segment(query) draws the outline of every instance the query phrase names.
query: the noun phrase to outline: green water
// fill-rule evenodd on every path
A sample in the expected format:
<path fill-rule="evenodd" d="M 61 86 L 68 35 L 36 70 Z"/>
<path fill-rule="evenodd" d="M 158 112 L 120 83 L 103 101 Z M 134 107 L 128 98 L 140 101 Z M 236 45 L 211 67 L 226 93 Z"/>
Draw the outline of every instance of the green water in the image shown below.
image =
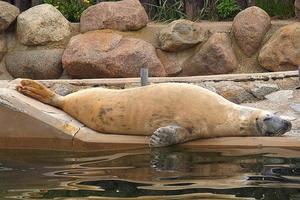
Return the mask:
<path fill-rule="evenodd" d="M 16 151 L 0 151 L 0 199 L 183 199 L 236 199 L 293 200 L 300 199 L 300 151 L 288 149 L 250 149 L 246 150 L 232 149 L 220 150 L 167 148 L 154 150 L 142 149 L 104 152 L 86 153 L 35 151 L 22 150 Z"/>

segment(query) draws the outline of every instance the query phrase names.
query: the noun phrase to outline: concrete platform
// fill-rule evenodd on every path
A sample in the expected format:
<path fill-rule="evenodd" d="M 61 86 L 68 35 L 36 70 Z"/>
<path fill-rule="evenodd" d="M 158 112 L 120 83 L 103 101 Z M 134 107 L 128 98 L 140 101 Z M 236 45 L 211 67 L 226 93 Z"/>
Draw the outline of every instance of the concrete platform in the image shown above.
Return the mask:
<path fill-rule="evenodd" d="M 123 149 L 148 147 L 148 139 L 142 136 L 131 136 L 104 134 L 96 132 L 88 128 L 62 111 L 50 106 L 44 104 L 23 95 L 14 90 L 14 84 L 7 82 L 0 82 L 0 122 L 1 126 L 0 133 L 0 149 L 41 149 L 71 151 L 98 151 L 112 149 Z M 241 137 L 221 138 L 207 139 L 194 141 L 181 145 L 188 148 L 216 148 L 220 149 L 229 148 L 251 148 L 276 147 L 294 149 L 300 149 L 299 121 L 295 120 L 295 129 L 284 137 Z M 261 104 L 251 104 L 248 106 L 261 107 L 265 108 L 275 106 L 270 102 L 264 102 Z M 291 101 L 297 101 L 300 97 L 300 91 Z M 287 113 L 297 118 L 297 112 Z M 287 107 L 281 106 L 283 112 L 287 111 Z M 252 79 L 256 77 L 261 77 L 262 75 L 251 76 Z M 63 80 L 66 82 L 74 82 L 74 80 Z M 89 82 L 93 81 L 93 85 L 98 80 L 90 80 Z M 163 78 L 160 78 L 158 82 L 163 82 Z M 123 84 L 120 79 L 116 82 Z M 197 78 L 188 78 L 190 81 Z M 164 81 L 170 81 L 166 77 Z M 103 84 L 109 84 L 99 80 Z M 246 80 L 242 77 L 237 78 L 240 79 Z M 295 77 L 295 72 L 291 74 Z M 179 77 L 183 82 L 183 77 Z M 138 80 L 134 79 L 135 84 Z M 115 83 L 116 80 L 110 80 Z M 228 76 L 231 78 L 234 76 Z"/>

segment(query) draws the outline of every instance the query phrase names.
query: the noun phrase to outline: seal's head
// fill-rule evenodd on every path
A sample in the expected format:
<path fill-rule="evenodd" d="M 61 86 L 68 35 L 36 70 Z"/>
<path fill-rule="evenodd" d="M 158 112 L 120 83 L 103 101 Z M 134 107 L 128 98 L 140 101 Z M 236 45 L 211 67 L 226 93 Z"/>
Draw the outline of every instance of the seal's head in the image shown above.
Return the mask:
<path fill-rule="evenodd" d="M 287 132 L 291 130 L 292 125 L 290 121 L 285 117 L 281 116 L 278 116 L 272 113 L 268 112 L 264 112 L 262 113 L 256 117 L 256 128 L 259 135 L 268 136 L 278 136 L 282 135 Z"/>

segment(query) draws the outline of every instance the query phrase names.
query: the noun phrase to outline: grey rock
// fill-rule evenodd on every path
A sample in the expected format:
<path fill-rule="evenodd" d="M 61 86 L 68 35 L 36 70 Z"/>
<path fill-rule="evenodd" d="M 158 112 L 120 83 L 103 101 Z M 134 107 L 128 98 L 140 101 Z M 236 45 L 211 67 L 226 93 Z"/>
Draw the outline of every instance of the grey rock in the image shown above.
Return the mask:
<path fill-rule="evenodd" d="M 240 86 L 233 82 L 231 82 L 225 81 L 227 82 L 223 82 L 215 83 L 214 87 L 216 88 L 218 94 L 222 96 L 228 100 L 235 103 L 239 104 L 243 103 L 256 101 L 256 98 L 244 88 Z"/>
<path fill-rule="evenodd" d="M 217 93 L 217 91 L 215 87 L 213 86 L 214 84 L 214 82 L 205 82 L 197 84 L 199 86 L 211 91 L 212 92 Z"/>
<path fill-rule="evenodd" d="M 44 45 L 49 43 L 61 41 L 62 40 L 70 35 L 70 28 L 69 23 L 61 13 L 54 6 L 47 4 L 43 4 L 31 8 L 24 12 L 19 15 L 17 21 L 17 34 L 18 38 L 22 44 L 27 45 Z"/>
<path fill-rule="evenodd" d="M 300 104 L 298 103 L 294 103 L 290 104 L 290 107 L 295 111 L 299 113 L 300 113 Z"/>
<path fill-rule="evenodd" d="M 6 40 L 3 34 L 1 35 L 0 33 L 0 62 L 4 56 L 5 55 L 7 51 L 7 47 Z"/>
<path fill-rule="evenodd" d="M 176 20 L 167 25 L 166 27 L 162 29 L 160 33 L 158 38 L 159 38 L 160 47 L 162 50 L 175 52 L 189 48 L 205 40 L 206 32 L 202 30 L 200 26 L 193 22 L 188 20 L 180 19 L 182 20 Z"/>
<path fill-rule="evenodd" d="M 10 4 L 6 2 L 2 1 L 0 1 L 0 33 L 6 30 L 9 25 L 14 21 L 19 14 L 20 12 L 18 8 L 17 7 Z"/>
<path fill-rule="evenodd" d="M 52 90 L 56 93 L 62 96 L 65 96 L 72 93 L 76 91 L 76 87 L 70 84 L 55 84 L 51 87 L 51 91 Z"/>
<path fill-rule="evenodd" d="M 256 83 L 254 86 L 254 88 L 251 88 L 251 92 L 256 98 L 260 99 L 264 99 L 266 95 L 270 94 L 271 93 L 275 92 L 279 90 L 279 88 L 277 84 L 272 84 L 260 83 Z"/>
<path fill-rule="evenodd" d="M 55 79 L 60 77 L 63 72 L 61 58 L 62 60 L 63 49 L 51 49 L 49 50 L 39 50 L 23 51 L 19 51 L 11 52 L 6 55 L 6 67 L 9 73 L 15 78 L 20 78 L 43 79 Z"/>
<path fill-rule="evenodd" d="M 274 92 L 270 94 L 265 96 L 265 98 L 271 101 L 277 102 L 281 102 L 286 101 L 289 99 L 293 98 L 293 90 L 283 90 L 275 92 Z"/>

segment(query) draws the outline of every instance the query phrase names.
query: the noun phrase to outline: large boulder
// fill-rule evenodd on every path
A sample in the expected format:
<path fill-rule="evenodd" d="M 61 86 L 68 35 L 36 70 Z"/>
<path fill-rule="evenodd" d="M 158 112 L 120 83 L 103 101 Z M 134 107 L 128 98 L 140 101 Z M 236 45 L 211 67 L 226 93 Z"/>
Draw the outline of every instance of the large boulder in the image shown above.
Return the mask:
<path fill-rule="evenodd" d="M 300 0 L 295 0 L 295 14 L 298 19 L 300 19 Z"/>
<path fill-rule="evenodd" d="M 70 30 L 69 23 L 61 13 L 54 6 L 47 4 L 43 4 L 31 8 L 24 12 L 19 15 L 17 21 L 17 34 L 18 38 L 22 44 L 27 45 L 43 45 L 48 43 L 57 42 L 62 40 L 70 35 Z"/>
<path fill-rule="evenodd" d="M 78 78 L 91 78 L 114 77 L 138 77 L 140 73 L 140 68 L 143 66 L 148 68 L 150 76 L 165 76 L 166 74 L 163 66 L 156 54 L 155 48 L 150 44 L 142 40 L 130 38 L 123 38 L 120 34 L 97 31 L 89 32 L 72 37 L 63 55 L 63 65 L 69 75 Z"/>
<path fill-rule="evenodd" d="M 189 48 L 205 40 L 205 31 L 201 29 L 199 25 L 198 26 L 193 22 L 186 20 L 180 19 L 182 20 L 177 20 L 172 22 L 162 29 L 159 35 L 159 39 L 160 47 L 162 50 L 175 52 L 173 51 L 178 51 Z"/>
<path fill-rule="evenodd" d="M 49 50 L 35 50 L 19 51 L 11 52 L 6 55 L 6 67 L 9 73 L 15 78 L 21 78 L 42 79 L 55 79 L 60 77 L 63 71 L 62 67 L 61 58 L 62 60 L 63 49 L 51 49 Z"/>
<path fill-rule="evenodd" d="M 117 2 L 102 2 L 93 6 L 91 6 L 84 11 L 81 16 L 80 23 L 80 31 L 83 32 L 102 29 L 114 29 L 122 31 L 137 30 L 147 25 L 148 21 L 148 16 L 144 8 L 138 0 L 124 0 Z"/>
<path fill-rule="evenodd" d="M 261 66 L 270 71 L 279 71 L 296 70 L 300 64 L 300 23 L 294 23 L 283 27 L 275 32 L 273 35 L 263 47 L 260 52 L 258 59 Z"/>
<path fill-rule="evenodd" d="M 224 74 L 229 73 L 233 71 L 237 68 L 237 60 L 234 52 L 232 46 L 230 38 L 227 33 L 214 33 L 205 44 L 198 48 L 198 49 L 194 55 L 186 60 L 183 65 L 183 75 L 201 75 L 220 74 Z"/>
<path fill-rule="evenodd" d="M 1 35 L 0 33 L 0 63 L 3 57 L 7 51 L 6 39 L 5 38 L 3 34 Z"/>
<path fill-rule="evenodd" d="M 235 17 L 233 23 L 233 28 L 232 26 L 234 36 L 238 45 L 244 53 L 245 55 L 250 56 L 257 52 L 266 33 L 269 29 L 271 25 L 271 20 L 269 16 L 265 11 L 258 7 L 254 6 L 242 11 Z"/>
<path fill-rule="evenodd" d="M 9 25 L 14 21 L 19 14 L 20 12 L 18 8 L 17 7 L 10 4 L 6 2 L 2 1 L 0 1 L 0 33 L 6 30 Z"/>

